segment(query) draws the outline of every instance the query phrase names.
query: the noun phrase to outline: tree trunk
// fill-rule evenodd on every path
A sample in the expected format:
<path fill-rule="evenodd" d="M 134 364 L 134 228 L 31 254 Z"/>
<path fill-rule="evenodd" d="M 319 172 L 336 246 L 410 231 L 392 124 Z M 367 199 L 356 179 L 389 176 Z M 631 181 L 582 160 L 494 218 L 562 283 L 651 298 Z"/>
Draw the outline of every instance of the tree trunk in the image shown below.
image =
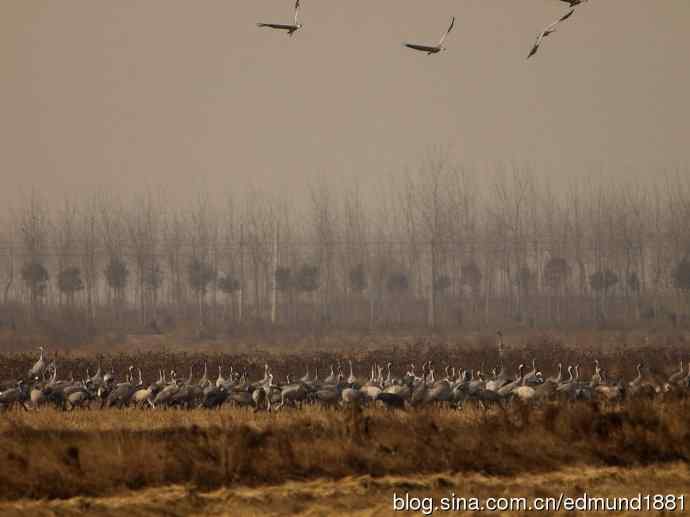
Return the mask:
<path fill-rule="evenodd" d="M 429 326 L 433 331 L 436 327 L 436 247 L 435 240 L 432 236 L 431 245 L 431 282 L 430 297 L 428 321 Z"/>
<path fill-rule="evenodd" d="M 276 222 L 275 230 L 273 252 L 272 284 L 271 303 L 271 324 L 275 326 L 277 315 L 277 281 L 276 274 L 278 269 L 279 257 L 278 255 L 279 251 L 278 243 L 279 235 L 279 230 L 278 225 Z"/>

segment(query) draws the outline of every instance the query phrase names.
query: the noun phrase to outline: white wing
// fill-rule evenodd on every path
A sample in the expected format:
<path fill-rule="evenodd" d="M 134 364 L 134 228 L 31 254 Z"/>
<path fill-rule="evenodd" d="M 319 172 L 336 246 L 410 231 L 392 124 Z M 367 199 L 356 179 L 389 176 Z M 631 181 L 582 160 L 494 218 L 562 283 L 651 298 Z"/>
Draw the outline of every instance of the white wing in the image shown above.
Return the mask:
<path fill-rule="evenodd" d="M 544 32 L 543 32 L 538 35 L 538 36 L 536 40 L 527 57 L 527 59 L 528 59 L 535 55 L 537 52 L 541 44 L 544 37 Z"/>
<path fill-rule="evenodd" d="M 299 12 L 300 6 L 300 0 L 296 0 L 295 9 L 294 24 L 297 25 L 298 25 Z"/>
<path fill-rule="evenodd" d="M 452 17 L 451 23 L 445 34 L 442 37 L 438 44 L 439 47 L 443 44 L 445 40 L 448 35 L 452 30 L 454 27 L 455 21 L 455 17 Z"/>
<path fill-rule="evenodd" d="M 570 11 L 546 27 L 545 31 L 543 32 L 548 32 L 560 23 L 566 20 L 575 13 L 575 9 L 571 9 Z"/>
<path fill-rule="evenodd" d="M 553 32 L 555 27 L 560 23 L 568 19 L 575 12 L 574 8 L 557 20 L 546 27 L 538 36 L 533 47 L 528 56 L 528 59 L 535 54 L 538 50 L 544 38 Z"/>

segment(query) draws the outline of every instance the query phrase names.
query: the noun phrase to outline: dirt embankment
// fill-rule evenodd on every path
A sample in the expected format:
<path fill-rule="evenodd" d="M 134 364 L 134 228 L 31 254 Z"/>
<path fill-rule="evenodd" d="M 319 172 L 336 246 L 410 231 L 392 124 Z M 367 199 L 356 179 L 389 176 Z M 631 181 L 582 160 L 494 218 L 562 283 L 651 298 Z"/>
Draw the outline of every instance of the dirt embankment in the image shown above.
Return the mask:
<path fill-rule="evenodd" d="M 200 411 L 185 413 L 183 422 L 176 412 L 117 411 L 81 412 L 78 427 L 73 417 L 60 413 L 9 413 L 0 427 L 0 500 L 112 495 L 121 491 L 184 484 L 206 492 L 223 487 L 276 485 L 287 481 L 336 480 L 351 476 L 426 475 L 445 472 L 483 473 L 488 475 L 513 476 L 557 471 L 565 465 L 630 467 L 690 460 L 690 409 L 686 402 L 652 403 L 639 401 L 610 412 L 589 404 L 559 405 L 541 409 L 515 408 L 507 411 L 493 410 L 487 414 L 480 410 L 455 411 L 432 409 L 423 411 L 393 413 L 382 410 L 287 410 L 277 415 L 256 415 L 244 410 L 224 410 L 216 414 Z"/>

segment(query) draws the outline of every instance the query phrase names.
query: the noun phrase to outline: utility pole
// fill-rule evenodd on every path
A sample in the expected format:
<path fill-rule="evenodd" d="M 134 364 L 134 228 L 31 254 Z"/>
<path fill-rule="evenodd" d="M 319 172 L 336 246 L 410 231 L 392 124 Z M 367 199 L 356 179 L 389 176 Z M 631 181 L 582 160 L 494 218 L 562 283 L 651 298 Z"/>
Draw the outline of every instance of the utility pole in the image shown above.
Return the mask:
<path fill-rule="evenodd" d="M 278 267 L 279 261 L 279 223 L 277 219 L 275 221 L 274 246 L 273 252 L 272 285 L 271 312 L 271 324 L 275 326 L 277 317 L 277 280 L 276 275 Z"/>
<path fill-rule="evenodd" d="M 430 262 L 431 266 L 431 281 L 430 292 L 429 315 L 429 325 L 432 330 L 434 330 L 436 325 L 436 253 L 435 236 L 432 235 L 431 242 L 431 258 Z"/>
<path fill-rule="evenodd" d="M 240 223 L 240 241 L 239 245 L 240 265 L 239 291 L 238 292 L 239 299 L 238 308 L 238 321 L 242 322 L 243 318 L 244 298 L 244 285 L 245 281 L 244 272 L 244 227 L 243 223 Z"/>

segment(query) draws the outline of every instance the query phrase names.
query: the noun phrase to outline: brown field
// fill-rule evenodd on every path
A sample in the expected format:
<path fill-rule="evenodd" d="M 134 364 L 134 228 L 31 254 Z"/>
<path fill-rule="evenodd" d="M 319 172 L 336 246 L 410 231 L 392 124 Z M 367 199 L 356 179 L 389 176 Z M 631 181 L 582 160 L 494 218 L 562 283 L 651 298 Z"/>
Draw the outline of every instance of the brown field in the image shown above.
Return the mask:
<path fill-rule="evenodd" d="M 353 359 L 358 377 L 367 377 L 372 361 L 383 365 L 390 360 L 396 373 L 413 362 L 419 365 L 426 360 L 433 360 L 439 374 L 446 365 L 465 368 L 491 368 L 499 363 L 494 332 L 472 334 L 448 335 L 390 335 L 360 334 L 296 336 L 281 340 L 244 339 L 232 341 L 198 343 L 193 346 L 184 343 L 174 336 L 130 336 L 126 342 L 110 346 L 95 345 L 67 352 L 49 347 L 48 358 L 57 360 L 60 379 L 72 373 L 77 380 L 84 375 L 88 367 L 93 375 L 100 359 L 105 370 L 113 369 L 122 378 L 131 364 L 142 369 L 145 382 L 157 380 L 159 368 L 176 369 L 180 378 L 188 375 L 190 366 L 194 366 L 194 378 L 199 379 L 206 360 L 210 377 L 214 379 L 221 364 L 225 373 L 231 364 L 238 372 L 246 369 L 250 379 L 261 378 L 264 363 L 268 362 L 279 380 L 283 381 L 286 374 L 302 376 L 307 365 L 313 373 L 317 366 L 322 377 L 328 375 L 330 365 Z M 519 363 L 535 359 L 546 375 L 553 374 L 557 363 L 582 365 L 583 375 L 590 375 L 594 359 L 599 359 L 611 378 L 635 376 L 635 365 L 642 361 L 649 370 L 663 376 L 677 370 L 678 361 L 690 357 L 690 332 L 603 331 L 577 331 L 514 331 L 505 335 L 506 351 L 503 361 L 514 371 Z M 25 345 L 23 353 L 0 354 L 0 381 L 22 378 L 38 357 L 36 349 Z"/>
<path fill-rule="evenodd" d="M 10 410 L 0 415 L 0 515 L 46 515 L 163 515 L 391 515 L 391 494 L 398 489 L 425 495 L 521 496 L 558 494 L 562 489 L 575 496 L 591 488 L 598 495 L 687 492 L 690 485 L 690 400 L 633 400 L 617 407 L 585 402 L 554 404 L 536 408 L 519 405 L 485 411 L 470 404 L 460 411 L 438 408 L 392 412 L 377 408 L 330 410 L 312 407 L 257 414 L 247 409 L 225 407 L 220 410 L 76 410 L 69 413 L 47 408 L 35 411 Z M 388 340 L 377 349 L 369 342 L 328 343 L 321 352 L 276 350 L 270 347 L 250 352 L 199 350 L 192 353 L 152 348 L 135 354 L 115 353 L 101 357 L 104 367 L 112 366 L 120 376 L 130 363 L 141 367 L 150 382 L 159 367 L 178 369 L 182 375 L 193 364 L 197 380 L 206 359 L 212 379 L 218 364 L 248 369 L 250 378 L 258 378 L 265 360 L 278 375 L 303 373 L 306 363 L 326 369 L 333 362 L 354 358 L 359 373 L 364 374 L 370 362 L 392 361 L 398 371 L 404 364 L 432 359 L 439 369 L 447 364 L 487 368 L 498 362 L 492 336 L 477 336 L 455 341 L 411 338 Z M 512 366 L 535 358 L 548 375 L 558 360 L 566 364 L 583 363 L 584 376 L 590 375 L 593 358 L 599 358 L 613 376 L 632 377 L 636 362 L 642 361 L 661 377 L 675 369 L 678 359 L 688 359 L 684 335 L 658 335 L 646 340 L 642 335 L 546 335 L 510 336 L 506 362 Z M 17 378 L 33 363 L 35 355 L 0 355 L 0 379 Z M 87 366 L 94 372 L 96 355 L 58 355 L 58 368 L 64 378 L 69 370 L 80 376 Z"/>

